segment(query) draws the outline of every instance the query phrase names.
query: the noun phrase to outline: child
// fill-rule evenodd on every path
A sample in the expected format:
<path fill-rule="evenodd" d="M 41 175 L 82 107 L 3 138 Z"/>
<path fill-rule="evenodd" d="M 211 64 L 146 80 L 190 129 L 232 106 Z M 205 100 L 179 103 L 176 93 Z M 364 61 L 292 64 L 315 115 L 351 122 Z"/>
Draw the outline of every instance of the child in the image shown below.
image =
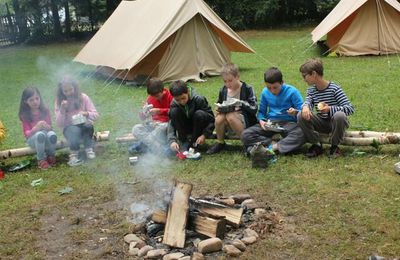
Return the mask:
<path fill-rule="evenodd" d="M 66 75 L 59 83 L 55 105 L 56 122 L 59 127 L 63 129 L 63 133 L 69 144 L 70 152 L 68 165 L 75 166 L 82 164 L 82 160 L 79 157 L 80 143 L 83 142 L 87 159 L 94 159 L 95 155 L 93 148 L 94 143 L 92 138 L 94 132 L 93 123 L 98 117 L 97 111 L 90 98 L 85 94 L 80 91 L 78 84 L 74 79 Z"/>
<path fill-rule="evenodd" d="M 148 96 L 146 105 L 151 107 L 144 112 L 141 112 L 140 116 L 144 123 L 135 125 L 132 130 L 133 135 L 139 140 L 139 144 L 143 144 L 147 148 L 156 152 L 160 152 L 161 146 L 166 143 L 166 137 L 169 118 L 168 115 L 173 98 L 168 89 L 165 89 L 162 81 L 158 79 L 154 78 L 149 80 L 147 87 Z M 144 148 L 136 143 L 135 147 L 140 147 L 140 150 Z"/>
<path fill-rule="evenodd" d="M 223 112 L 217 108 L 217 113 L 215 119 L 215 124 L 217 139 L 217 143 L 210 147 L 206 154 L 212 154 L 217 153 L 224 149 L 225 145 L 225 141 L 224 140 L 226 128 L 230 128 L 237 136 L 241 136 L 244 129 L 255 124 L 257 121 L 256 115 L 257 111 L 257 100 L 252 87 L 244 82 L 240 81 L 240 76 L 238 67 L 234 64 L 231 63 L 224 65 L 221 75 L 225 85 L 220 89 L 219 96 L 217 103 L 222 105 L 225 101 L 229 104 L 241 100 L 235 107 L 235 111 Z"/>
<path fill-rule="evenodd" d="M 270 67 L 264 74 L 265 87 L 261 94 L 260 105 L 258 113 L 258 117 L 259 123 L 245 130 L 242 135 L 241 138 L 248 154 L 253 146 L 259 143 L 265 146 L 269 146 L 270 151 L 274 152 L 278 152 L 282 154 L 288 153 L 301 147 L 304 143 L 304 136 L 301 130 L 297 125 L 296 115 L 301 108 L 303 101 L 301 94 L 295 87 L 284 83 L 281 71 L 275 67 Z M 282 130 L 280 134 L 283 138 L 279 142 L 272 145 L 272 136 L 279 132 L 266 128 L 267 120 L 277 126 Z"/>
<path fill-rule="evenodd" d="M 310 59 L 300 66 L 299 70 L 302 74 L 304 81 L 310 86 L 307 90 L 306 99 L 298 116 L 298 122 L 304 133 L 306 140 L 312 144 L 306 155 L 309 157 L 315 157 L 323 153 L 322 145 L 319 142 L 319 132 L 331 134 L 331 145 L 329 155 L 330 159 L 342 155 L 338 146 L 344 138 L 345 132 L 349 125 L 347 117 L 354 113 L 354 109 L 348 98 L 339 85 L 336 84 L 323 78 L 323 65 L 321 59 Z M 317 114 L 312 112 L 314 107 L 316 108 Z"/>
<path fill-rule="evenodd" d="M 27 140 L 28 145 L 32 148 L 36 150 L 37 159 L 39 168 L 45 170 L 56 164 L 55 154 L 57 139 L 56 135 L 52 128 L 50 113 L 48 109 L 45 105 L 41 97 L 39 90 L 35 87 L 28 87 L 23 91 L 20 103 L 19 116 L 22 123 L 23 133 Z"/>
<path fill-rule="evenodd" d="M 170 91 L 174 99 L 171 104 L 169 115 L 168 134 L 168 141 L 170 145 L 170 149 L 175 152 L 184 151 L 189 149 L 189 147 L 196 147 L 205 143 L 205 139 L 212 134 L 214 127 L 214 115 L 205 97 L 195 94 L 192 88 L 183 81 L 179 80 L 173 82 L 170 87 Z M 179 139 L 180 144 L 177 143 Z"/>

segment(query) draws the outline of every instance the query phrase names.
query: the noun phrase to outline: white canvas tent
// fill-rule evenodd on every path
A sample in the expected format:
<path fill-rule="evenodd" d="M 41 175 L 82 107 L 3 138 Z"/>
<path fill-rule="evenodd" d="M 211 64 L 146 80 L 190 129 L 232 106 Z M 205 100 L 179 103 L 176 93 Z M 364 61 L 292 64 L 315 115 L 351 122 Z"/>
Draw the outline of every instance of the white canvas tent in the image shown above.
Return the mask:
<path fill-rule="evenodd" d="M 118 7 L 101 28 L 76 56 L 74 61 L 97 66 L 101 72 L 126 80 L 131 80 L 139 75 L 154 76 L 166 81 L 179 79 L 186 80 L 200 80 L 200 74 L 207 75 L 215 75 L 220 73 L 222 65 L 230 61 L 230 52 L 255 52 L 225 23 L 216 15 L 210 7 L 201 0 L 138 0 L 134 1 L 122 1 Z"/>
<path fill-rule="evenodd" d="M 341 0 L 329 14 L 312 32 L 312 39 L 314 43 L 321 39 L 323 36 L 327 35 L 326 45 L 333 51 L 340 55 L 348 56 L 367 55 L 382 55 L 400 53 L 400 3 L 396 0 Z"/>

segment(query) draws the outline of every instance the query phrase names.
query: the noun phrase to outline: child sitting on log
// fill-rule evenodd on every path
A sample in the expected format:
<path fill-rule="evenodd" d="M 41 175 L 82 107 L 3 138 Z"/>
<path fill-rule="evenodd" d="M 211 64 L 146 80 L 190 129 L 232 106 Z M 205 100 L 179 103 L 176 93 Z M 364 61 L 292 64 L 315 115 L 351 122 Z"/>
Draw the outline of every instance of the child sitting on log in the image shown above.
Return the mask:
<path fill-rule="evenodd" d="M 206 138 L 212 135 L 214 128 L 214 114 L 205 97 L 196 94 L 191 87 L 187 85 L 187 83 L 181 80 L 177 80 L 172 83 L 170 87 L 170 91 L 174 99 L 171 104 L 169 116 L 168 133 L 168 141 L 170 145 L 170 149 L 175 152 L 186 151 L 191 147 L 194 148 L 205 143 Z"/>
<path fill-rule="evenodd" d="M 142 111 L 139 115 L 143 122 L 142 124 L 138 124 L 133 127 L 132 132 L 137 141 L 129 148 L 129 152 L 140 152 L 145 150 L 149 150 L 153 152 L 158 153 L 162 151 L 162 147 L 166 145 L 167 137 L 167 130 L 169 118 L 170 105 L 173 99 L 173 98 L 168 89 L 164 88 L 163 81 L 153 78 L 148 81 L 147 88 L 148 97 Z"/>
<path fill-rule="evenodd" d="M 78 166 L 84 162 L 79 157 L 80 143 L 83 142 L 87 159 L 93 159 L 96 157 L 93 148 L 94 144 L 93 137 L 94 130 L 93 123 L 98 117 L 98 113 L 90 98 L 85 94 L 80 91 L 77 81 L 69 76 L 65 76 L 59 81 L 55 107 L 55 112 L 57 125 L 63 130 L 63 133 L 68 142 L 70 150 L 68 165 L 71 166 Z"/>
<path fill-rule="evenodd" d="M 43 101 L 39 90 L 35 87 L 27 87 L 23 92 L 21 97 L 19 113 L 19 117 L 22 123 L 23 131 L 25 137 L 28 145 L 32 148 L 36 150 L 36 155 L 38 163 L 38 167 L 43 170 L 47 170 L 50 166 L 54 166 L 56 162 L 55 154 L 57 139 L 56 133 L 52 130 L 51 118 L 50 113 Z"/>

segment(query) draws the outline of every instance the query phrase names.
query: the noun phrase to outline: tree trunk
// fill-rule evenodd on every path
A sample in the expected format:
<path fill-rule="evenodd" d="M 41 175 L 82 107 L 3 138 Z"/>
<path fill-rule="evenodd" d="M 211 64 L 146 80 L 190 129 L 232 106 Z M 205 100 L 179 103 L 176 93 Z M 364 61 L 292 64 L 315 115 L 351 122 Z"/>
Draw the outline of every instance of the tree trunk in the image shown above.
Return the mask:
<path fill-rule="evenodd" d="M 53 25 L 53 32 L 54 36 L 56 39 L 60 39 L 62 34 L 60 19 L 58 11 L 58 7 L 56 1 L 57 0 L 51 0 L 50 3 L 52 15 Z"/>
<path fill-rule="evenodd" d="M 19 33 L 18 33 L 17 37 L 17 41 L 20 42 L 24 42 L 29 36 L 29 32 L 27 27 L 27 23 L 25 10 L 23 7 L 22 9 L 18 0 L 13 0 L 12 5 L 13 3 L 13 8 L 15 13 L 15 17 Z"/>
<path fill-rule="evenodd" d="M 91 31 L 94 31 L 94 20 L 92 6 L 91 0 L 87 0 L 88 6 L 88 10 L 89 18 L 91 26 Z"/>
<path fill-rule="evenodd" d="M 65 17 L 65 34 L 67 38 L 69 38 L 71 33 L 71 23 L 69 7 L 69 1 L 67 0 L 64 1 Z"/>

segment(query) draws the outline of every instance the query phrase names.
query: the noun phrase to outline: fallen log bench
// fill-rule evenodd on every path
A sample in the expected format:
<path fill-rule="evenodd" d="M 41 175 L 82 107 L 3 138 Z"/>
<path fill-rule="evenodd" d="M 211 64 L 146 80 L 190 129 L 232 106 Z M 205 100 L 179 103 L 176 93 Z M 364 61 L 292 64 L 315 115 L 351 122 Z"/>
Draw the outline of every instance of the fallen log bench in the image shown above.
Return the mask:
<path fill-rule="evenodd" d="M 400 144 L 400 133 L 385 132 L 363 131 L 347 131 L 343 140 L 342 145 L 355 146 L 368 146 L 374 143 L 383 144 Z M 130 133 L 116 138 L 116 143 L 121 143 L 134 142 L 136 139 L 133 134 Z M 320 141 L 325 144 L 330 144 L 330 138 L 329 134 L 320 134 Z M 241 139 L 237 136 L 229 136 L 225 139 L 236 140 Z M 280 135 L 276 134 L 273 138 L 275 140 L 280 140 Z M 214 133 L 210 139 L 217 139 Z"/>
<path fill-rule="evenodd" d="M 1 159 L 5 159 L 13 157 L 27 156 L 28 155 L 35 154 L 36 150 L 30 147 L 23 147 L 21 148 L 10 149 L 6 150 L 0 151 L 0 157 Z M 103 131 L 99 132 L 96 132 L 93 137 L 95 141 L 99 142 L 102 141 L 108 141 L 109 139 L 109 135 L 110 131 Z M 56 145 L 56 149 L 60 149 L 64 148 L 68 146 L 68 144 L 66 140 L 59 140 Z"/>

